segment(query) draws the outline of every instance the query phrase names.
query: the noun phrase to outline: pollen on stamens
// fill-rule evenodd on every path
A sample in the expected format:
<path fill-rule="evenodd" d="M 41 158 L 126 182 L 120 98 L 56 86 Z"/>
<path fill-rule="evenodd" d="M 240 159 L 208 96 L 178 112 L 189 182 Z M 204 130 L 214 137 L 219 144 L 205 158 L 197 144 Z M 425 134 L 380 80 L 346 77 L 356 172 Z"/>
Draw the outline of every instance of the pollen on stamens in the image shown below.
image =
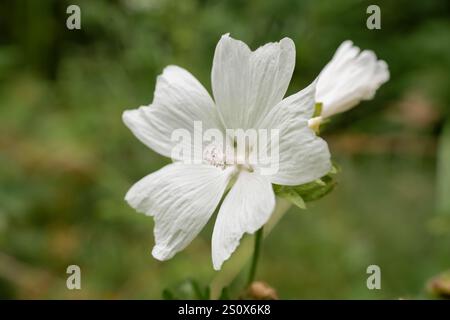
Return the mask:
<path fill-rule="evenodd" d="M 203 155 L 203 159 L 209 164 L 214 166 L 218 168 L 225 169 L 226 165 L 226 160 L 223 151 L 217 145 L 211 144 L 205 148 Z"/>

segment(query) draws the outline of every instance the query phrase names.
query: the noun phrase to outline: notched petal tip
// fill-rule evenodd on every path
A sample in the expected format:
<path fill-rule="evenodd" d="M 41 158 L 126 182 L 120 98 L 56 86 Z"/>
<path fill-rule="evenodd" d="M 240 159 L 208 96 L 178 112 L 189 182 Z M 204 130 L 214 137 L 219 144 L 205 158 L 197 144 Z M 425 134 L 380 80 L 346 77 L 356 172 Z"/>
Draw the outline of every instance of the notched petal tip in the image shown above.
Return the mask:
<path fill-rule="evenodd" d="M 220 37 L 223 38 L 231 38 L 230 33 L 231 32 L 228 32 L 224 34 Z"/>
<path fill-rule="evenodd" d="M 131 109 L 125 110 L 122 114 L 122 120 L 125 125 L 132 131 L 133 131 L 133 129 L 137 127 L 142 119 L 140 118 L 142 117 L 141 112 L 143 112 L 148 106 L 141 106 L 135 109 Z"/>
<path fill-rule="evenodd" d="M 260 46 L 259 48 L 266 46 L 275 45 L 279 46 L 280 49 L 287 50 L 293 50 L 295 55 L 295 45 L 294 41 L 290 38 L 289 37 L 285 37 L 280 40 L 275 42 L 269 42 L 264 45 Z M 227 42 L 231 44 L 236 45 L 242 46 L 249 50 L 250 53 L 254 53 L 257 49 L 253 50 L 248 46 L 248 44 L 241 40 L 234 38 L 229 34 L 231 33 L 226 33 L 221 36 L 221 37 L 218 43 L 218 45 L 222 43 Z"/>
<path fill-rule="evenodd" d="M 348 40 L 343 41 L 336 50 L 336 54 L 345 52 L 349 50 L 350 50 L 355 47 L 353 41 L 346 39 Z M 358 50 L 359 52 L 359 48 L 357 48 Z"/>
<path fill-rule="evenodd" d="M 377 62 L 377 57 L 373 50 L 364 50 L 359 54 L 358 58 L 359 60 L 368 64 L 375 63 Z"/>
<path fill-rule="evenodd" d="M 222 35 L 217 44 L 215 54 L 217 54 L 217 52 L 218 48 L 222 48 L 227 50 L 244 50 L 245 55 L 246 54 L 250 54 L 252 50 L 249 47 L 244 41 L 237 39 L 233 38 L 230 34 L 231 33 L 227 33 L 223 35 Z"/>

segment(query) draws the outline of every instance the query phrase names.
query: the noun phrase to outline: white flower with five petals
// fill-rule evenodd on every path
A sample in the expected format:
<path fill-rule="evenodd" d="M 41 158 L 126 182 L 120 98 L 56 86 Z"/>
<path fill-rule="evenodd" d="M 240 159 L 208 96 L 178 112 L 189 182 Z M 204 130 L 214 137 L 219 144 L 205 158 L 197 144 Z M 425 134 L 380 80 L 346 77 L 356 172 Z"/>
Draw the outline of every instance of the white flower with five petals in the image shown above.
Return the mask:
<path fill-rule="evenodd" d="M 172 131 L 181 128 L 194 132 L 194 121 L 201 121 L 204 128 L 216 128 L 223 132 L 227 129 L 279 129 L 279 169 L 275 174 L 263 175 L 258 165 L 244 166 L 229 164 L 218 166 L 205 156 L 201 164 L 186 164 L 179 159 L 142 179 L 130 188 L 125 198 L 130 205 L 138 211 L 154 217 L 155 223 L 155 244 L 152 253 L 157 260 L 167 260 L 186 247 L 207 223 L 228 189 L 217 215 L 212 236 L 212 257 L 214 269 L 218 270 L 236 249 L 244 233 L 254 233 L 269 220 L 275 205 L 275 195 L 271 184 L 298 185 L 313 181 L 325 175 L 331 168 L 330 156 L 327 144 L 307 126 L 314 112 L 315 96 L 315 83 L 295 94 L 283 99 L 291 79 L 295 63 L 295 47 L 292 39 L 286 38 L 277 43 L 269 43 L 252 52 L 244 42 L 233 39 L 227 34 L 221 38 L 216 48 L 212 70 L 212 87 L 214 101 L 207 91 L 188 71 L 176 66 L 168 66 L 158 78 L 152 104 L 124 112 L 123 120 L 139 140 L 158 153 L 171 158 L 174 143 L 171 139 Z"/>

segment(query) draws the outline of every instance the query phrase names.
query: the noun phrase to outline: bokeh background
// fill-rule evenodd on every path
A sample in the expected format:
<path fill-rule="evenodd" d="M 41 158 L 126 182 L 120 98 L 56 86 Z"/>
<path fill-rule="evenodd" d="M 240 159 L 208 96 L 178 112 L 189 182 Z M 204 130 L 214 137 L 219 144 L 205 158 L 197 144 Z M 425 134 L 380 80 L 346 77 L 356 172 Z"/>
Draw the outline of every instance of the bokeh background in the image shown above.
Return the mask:
<path fill-rule="evenodd" d="M 154 0 L 72 1 L 5 0 L 0 2 L 0 298 L 92 298 L 159 299 L 164 288 L 175 286 L 186 278 L 192 278 L 205 286 L 214 276 L 210 253 L 211 223 L 187 249 L 168 262 L 161 263 L 152 258 L 150 253 L 153 242 L 153 219 L 136 213 L 123 200 L 125 193 L 134 182 L 169 162 L 136 140 L 121 121 L 122 111 L 152 102 L 155 78 L 167 64 L 177 64 L 189 70 L 210 90 L 210 72 L 215 45 L 222 34 L 230 32 L 233 37 L 244 40 L 254 49 L 263 44 L 287 36 L 294 40 L 297 50 L 297 63 L 288 94 L 298 91 L 314 79 L 343 40 L 351 39 L 360 47 L 374 50 L 390 66 L 391 80 L 378 91 L 375 98 L 334 119 L 322 133 L 329 143 L 334 159 L 342 168 L 335 191 L 319 201 L 308 204 L 308 210 L 291 209 L 265 240 L 257 277 L 274 287 L 281 298 L 341 298 L 388 299 L 430 297 L 425 287 L 429 279 L 450 268 L 450 4 L 449 0 L 345 1 L 271 1 Z M 66 267 L 71 264 L 80 265 L 82 272 L 82 290 L 69 291 L 66 287 Z M 372 264 L 380 265 L 382 274 L 382 290 L 366 289 L 366 267 Z M 81 7 L 81 30 L 68 30 L 66 9 L 72 3 Z M 381 30 L 368 30 L 366 9 L 372 3 L 381 7 Z"/>

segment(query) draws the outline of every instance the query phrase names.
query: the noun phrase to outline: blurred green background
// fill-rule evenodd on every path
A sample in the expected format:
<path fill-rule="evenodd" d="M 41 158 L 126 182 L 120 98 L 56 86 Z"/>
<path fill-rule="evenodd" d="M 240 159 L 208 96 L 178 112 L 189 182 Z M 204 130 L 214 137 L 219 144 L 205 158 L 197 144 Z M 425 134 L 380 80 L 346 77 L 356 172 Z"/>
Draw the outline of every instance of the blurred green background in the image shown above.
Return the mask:
<path fill-rule="evenodd" d="M 295 93 L 313 80 L 343 40 L 352 39 L 359 47 L 371 49 L 389 64 L 392 79 L 381 87 L 374 99 L 334 119 L 323 133 L 337 162 L 342 168 L 336 190 L 322 200 L 309 204 L 307 211 L 291 209 L 265 241 L 257 277 L 274 287 L 281 298 L 346 298 L 389 299 L 427 297 L 425 287 L 430 278 L 450 268 L 450 78 L 450 4 L 448 0 L 424 1 L 298 1 L 253 1 L 163 0 L 69 1 L 7 0 L 0 2 L 0 298 L 161 298 L 161 291 L 191 276 L 205 285 L 214 277 L 210 253 L 211 223 L 187 249 L 168 262 L 157 262 L 150 254 L 153 243 L 153 219 L 136 213 L 123 200 L 125 193 L 134 182 L 169 162 L 139 142 L 122 123 L 121 115 L 124 110 L 151 103 L 156 77 L 167 64 L 177 64 L 189 70 L 210 90 L 210 72 L 215 46 L 221 35 L 227 32 L 254 48 L 286 36 L 294 40 L 297 50 L 297 64 L 288 93 Z M 66 287 L 66 267 L 71 264 L 80 265 L 82 273 L 82 290 L 69 291 Z M 366 267 L 372 264 L 381 266 L 382 290 L 366 289 Z M 68 30 L 66 8 L 71 3 L 81 7 L 81 30 Z M 372 3 L 381 7 L 381 30 L 368 30 L 366 9 Z"/>

